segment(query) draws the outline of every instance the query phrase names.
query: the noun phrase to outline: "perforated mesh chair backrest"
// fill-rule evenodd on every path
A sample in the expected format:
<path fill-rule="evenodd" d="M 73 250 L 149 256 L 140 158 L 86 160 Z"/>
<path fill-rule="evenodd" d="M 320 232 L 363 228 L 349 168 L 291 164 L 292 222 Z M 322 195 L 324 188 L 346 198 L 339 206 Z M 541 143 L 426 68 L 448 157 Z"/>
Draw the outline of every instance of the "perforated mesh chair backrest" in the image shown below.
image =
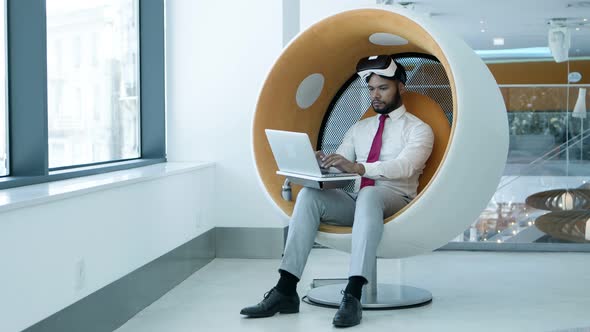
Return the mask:
<path fill-rule="evenodd" d="M 434 173 L 444 154 L 449 137 L 452 122 L 453 108 L 452 93 L 447 75 L 443 67 L 435 57 L 429 55 L 417 53 L 391 55 L 406 68 L 408 79 L 406 83 L 407 91 L 427 96 L 430 101 L 408 93 L 403 97 L 406 108 L 431 126 L 435 133 L 435 148 L 420 179 L 419 192 L 423 189 Z M 345 84 L 331 102 L 323 121 L 318 141 L 317 148 L 327 153 L 335 152 L 342 141 L 347 130 L 355 123 L 362 118 L 377 114 L 372 109 L 366 83 L 355 74 Z M 353 191 L 354 183 L 344 189 L 348 191 Z"/>

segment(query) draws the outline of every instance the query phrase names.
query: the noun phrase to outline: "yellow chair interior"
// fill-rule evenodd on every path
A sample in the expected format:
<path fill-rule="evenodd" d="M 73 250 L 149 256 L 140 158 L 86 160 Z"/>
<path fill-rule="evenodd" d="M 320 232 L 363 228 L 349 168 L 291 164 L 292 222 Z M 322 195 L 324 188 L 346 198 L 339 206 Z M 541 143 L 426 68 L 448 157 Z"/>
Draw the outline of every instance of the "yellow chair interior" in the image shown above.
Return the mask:
<path fill-rule="evenodd" d="M 432 37 L 418 24 L 396 13 L 376 10 L 362 10 L 342 13 L 317 23 L 299 36 L 286 48 L 271 70 L 262 88 L 258 102 L 253 125 L 253 144 L 256 166 L 266 189 L 273 200 L 287 215 L 291 215 L 298 189 L 295 185 L 293 189 L 293 201 L 284 201 L 281 196 L 281 188 L 285 178 L 276 174 L 278 168 L 263 131 L 267 128 L 308 133 L 312 142 L 316 142 L 321 131 L 322 122 L 331 102 L 340 90 L 355 72 L 356 63 L 360 58 L 377 54 L 396 54 L 413 52 L 433 56 L 439 60 L 447 76 L 452 94 L 453 112 L 453 119 L 456 120 L 456 92 L 452 74 L 446 58 Z M 451 135 L 452 128 L 440 106 L 429 97 L 412 92 L 406 92 L 403 97 L 404 103 L 409 111 L 430 125 L 435 133 L 434 150 L 420 179 L 419 192 L 425 189 L 435 174 L 445 155 Z M 320 97 L 308 108 L 302 109 L 298 106 L 295 96 L 299 85 L 305 78 L 314 73 L 318 73 L 324 76 L 324 84 Z M 408 44 L 387 46 L 372 44 L 368 37 L 377 32 L 393 34 L 408 40 Z M 322 225 L 320 231 L 335 233 L 350 233 L 350 227 Z M 387 223 L 405 210 L 402 210 L 395 215 L 383 221 Z M 370 109 L 365 116 L 375 115 Z"/>

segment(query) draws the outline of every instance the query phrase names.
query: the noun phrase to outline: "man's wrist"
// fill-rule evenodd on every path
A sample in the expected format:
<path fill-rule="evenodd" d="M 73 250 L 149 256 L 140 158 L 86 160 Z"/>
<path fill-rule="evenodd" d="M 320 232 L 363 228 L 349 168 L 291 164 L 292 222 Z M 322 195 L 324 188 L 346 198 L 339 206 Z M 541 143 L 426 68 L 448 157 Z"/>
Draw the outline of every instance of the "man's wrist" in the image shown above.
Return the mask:
<path fill-rule="evenodd" d="M 365 168 L 363 164 L 359 163 L 355 163 L 355 173 L 356 173 L 362 176 L 363 175 L 365 174 Z"/>

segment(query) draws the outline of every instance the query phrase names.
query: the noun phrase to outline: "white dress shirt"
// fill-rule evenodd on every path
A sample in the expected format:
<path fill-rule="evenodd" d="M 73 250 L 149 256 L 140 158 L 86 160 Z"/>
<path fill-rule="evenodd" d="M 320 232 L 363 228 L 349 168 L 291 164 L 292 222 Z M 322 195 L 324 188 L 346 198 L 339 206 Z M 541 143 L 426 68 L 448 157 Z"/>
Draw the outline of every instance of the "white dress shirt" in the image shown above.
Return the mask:
<path fill-rule="evenodd" d="M 348 131 L 336 152 L 351 161 L 355 161 L 364 165 L 366 173 L 362 176 L 375 180 L 375 186 L 385 187 L 398 194 L 413 198 L 417 195 L 418 180 L 432 151 L 434 137 L 431 127 L 407 111 L 403 105 L 389 113 L 384 125 L 382 140 L 382 147 L 378 161 L 371 163 L 366 162 L 374 137 L 378 129 L 380 114 L 360 121 L 353 125 Z M 361 181 L 357 181 L 355 192 L 359 190 Z"/>

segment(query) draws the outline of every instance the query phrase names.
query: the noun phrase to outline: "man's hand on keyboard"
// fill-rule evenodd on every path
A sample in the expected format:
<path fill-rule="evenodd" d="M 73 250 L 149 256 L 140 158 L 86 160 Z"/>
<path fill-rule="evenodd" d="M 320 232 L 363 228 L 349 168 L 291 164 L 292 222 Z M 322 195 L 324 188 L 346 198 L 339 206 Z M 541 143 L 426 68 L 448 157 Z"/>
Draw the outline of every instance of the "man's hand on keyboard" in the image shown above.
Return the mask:
<path fill-rule="evenodd" d="M 322 165 L 322 159 L 326 156 L 323 151 L 316 151 L 315 153 L 316 159 L 318 163 L 319 166 L 323 168 Z"/>
<path fill-rule="evenodd" d="M 360 175 L 364 174 L 364 168 L 362 164 L 358 164 L 350 161 L 338 154 L 329 154 L 331 155 L 324 156 L 321 160 L 320 166 L 324 168 L 334 167 L 345 173 L 356 173 Z"/>

